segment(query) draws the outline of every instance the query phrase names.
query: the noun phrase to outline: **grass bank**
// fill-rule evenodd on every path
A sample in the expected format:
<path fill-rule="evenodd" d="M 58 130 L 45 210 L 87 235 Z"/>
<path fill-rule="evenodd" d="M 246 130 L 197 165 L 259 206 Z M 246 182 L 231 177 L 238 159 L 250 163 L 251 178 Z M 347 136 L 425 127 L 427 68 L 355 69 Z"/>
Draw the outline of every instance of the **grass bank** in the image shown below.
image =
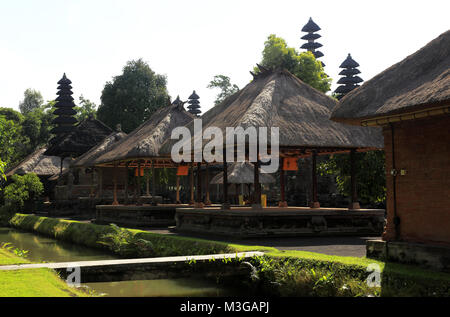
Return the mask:
<path fill-rule="evenodd" d="M 266 256 L 253 259 L 244 264 L 249 267 L 249 279 L 243 282 L 253 291 L 264 295 L 287 296 L 450 296 L 450 274 L 442 273 L 421 269 L 414 266 L 385 262 L 364 258 L 334 256 L 302 251 L 281 251 L 271 247 L 257 246 L 246 246 L 202 239 L 152 233 L 146 231 L 106 226 L 15 213 L 9 220 L 9 225 L 16 228 L 41 234 L 50 237 L 90 247 L 109 249 L 119 253 L 125 248 L 129 256 L 156 256 L 196 255 L 220 253 L 230 253 L 246 251 L 266 251 Z M 105 235 L 113 235 L 117 250 L 100 242 Z M 369 276 L 373 277 L 368 281 L 379 282 L 378 287 L 367 283 Z"/>
<path fill-rule="evenodd" d="M 302 251 L 276 251 L 268 253 L 265 257 L 255 259 L 253 263 L 257 271 L 253 279 L 259 291 L 265 294 L 280 296 L 372 296 L 393 297 L 420 297 L 429 296 L 446 297 L 450 296 L 450 274 L 426 270 L 413 266 L 395 263 L 383 262 L 365 258 L 334 256 Z M 368 280 L 373 283 L 368 285 Z"/>
<path fill-rule="evenodd" d="M 138 241 L 147 241 L 151 243 L 151 248 L 146 252 L 142 252 L 137 247 L 136 250 L 130 249 L 127 255 L 132 257 L 139 256 L 159 257 L 185 255 L 196 255 L 239 252 L 250 251 L 276 251 L 275 248 L 259 246 L 246 246 L 202 239 L 153 233 L 140 230 L 120 228 L 122 232 L 117 238 L 117 243 L 126 246 L 130 243 L 128 237 L 132 237 L 138 247 L 141 245 Z M 112 235 L 117 233 L 112 226 L 99 225 L 88 223 L 84 223 L 77 221 L 65 220 L 22 214 L 15 214 L 9 220 L 9 225 L 15 228 L 27 231 L 39 233 L 45 236 L 78 244 L 94 248 L 102 248 L 109 251 L 111 248 L 104 244 L 102 238 L 106 235 Z"/>
<path fill-rule="evenodd" d="M 87 296 L 87 293 L 68 286 L 55 272 L 49 269 L 28 269 L 26 270 L 0 271 L 0 297 L 82 297 Z M 0 265 L 9 265 L 31 263 L 22 257 L 18 257 L 8 250 L 0 248 Z"/>

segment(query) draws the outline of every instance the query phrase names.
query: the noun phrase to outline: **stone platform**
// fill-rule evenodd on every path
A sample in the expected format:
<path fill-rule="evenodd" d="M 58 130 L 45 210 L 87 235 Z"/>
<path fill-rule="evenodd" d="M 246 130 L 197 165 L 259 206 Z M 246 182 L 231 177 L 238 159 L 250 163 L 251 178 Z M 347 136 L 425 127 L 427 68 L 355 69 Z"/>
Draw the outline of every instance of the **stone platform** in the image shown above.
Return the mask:
<path fill-rule="evenodd" d="M 274 207 L 255 209 L 248 207 L 232 207 L 229 211 L 216 207 L 207 208 L 176 208 L 176 231 L 225 236 L 237 238 L 270 237 L 321 236 L 351 235 L 356 236 L 379 236 L 383 233 L 385 209 L 367 209 L 351 210 L 344 208 L 325 208 L 291 207 L 282 208 Z"/>
<path fill-rule="evenodd" d="M 95 223 L 100 224 L 108 224 L 113 223 L 122 226 L 134 228 L 157 227 L 166 227 L 175 225 L 175 213 L 177 208 L 185 207 L 189 207 L 189 205 L 177 204 L 160 204 L 156 205 L 145 204 L 141 205 L 96 205 L 96 218 Z"/>
<path fill-rule="evenodd" d="M 429 269 L 450 273 L 450 247 L 445 245 L 439 245 L 398 241 L 368 240 L 366 246 L 366 257 L 387 261 L 416 265 Z"/>

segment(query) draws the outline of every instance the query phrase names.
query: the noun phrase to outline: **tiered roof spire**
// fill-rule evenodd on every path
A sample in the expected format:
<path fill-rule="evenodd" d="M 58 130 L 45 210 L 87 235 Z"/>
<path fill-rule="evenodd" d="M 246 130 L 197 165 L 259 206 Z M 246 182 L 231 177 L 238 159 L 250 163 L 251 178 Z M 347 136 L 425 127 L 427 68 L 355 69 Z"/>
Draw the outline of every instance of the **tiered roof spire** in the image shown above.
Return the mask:
<path fill-rule="evenodd" d="M 314 41 L 318 39 L 322 36 L 318 34 L 315 33 L 322 29 L 310 18 L 307 24 L 303 26 L 303 27 L 301 31 L 303 32 L 307 32 L 308 33 L 300 38 L 307 41 L 308 42 L 304 44 L 299 48 L 305 49 L 311 52 L 312 52 L 316 59 L 320 58 L 321 57 L 325 55 L 320 51 L 316 50 L 317 49 L 323 46 L 322 45 L 322 44 Z M 322 65 L 325 66 L 325 65 L 322 61 Z"/>
<path fill-rule="evenodd" d="M 74 128 L 74 124 L 77 123 L 77 119 L 73 116 L 77 113 L 74 109 L 75 105 L 73 101 L 74 99 L 72 96 L 73 92 L 70 90 L 72 89 L 71 82 L 66 76 L 65 72 L 62 79 L 58 81 L 58 89 L 55 107 L 58 108 L 52 113 L 57 116 L 52 122 L 52 123 L 56 125 L 51 131 L 51 133 L 56 135 L 56 137 L 73 131 L 75 127 Z"/>
<path fill-rule="evenodd" d="M 187 99 L 189 99 L 188 102 L 189 106 L 187 107 L 189 112 L 194 115 L 198 117 L 201 112 L 200 107 L 199 97 L 194 90 L 190 97 Z"/>
<path fill-rule="evenodd" d="M 363 79 L 355 75 L 360 74 L 360 71 L 356 68 L 360 66 L 357 62 L 353 60 L 349 53 L 347 57 L 344 61 L 340 66 L 343 70 L 338 74 L 344 76 L 339 79 L 340 80 L 336 83 L 340 84 L 335 91 L 338 99 L 339 100 L 347 94 L 347 93 L 360 86 L 359 83 L 363 82 Z"/>

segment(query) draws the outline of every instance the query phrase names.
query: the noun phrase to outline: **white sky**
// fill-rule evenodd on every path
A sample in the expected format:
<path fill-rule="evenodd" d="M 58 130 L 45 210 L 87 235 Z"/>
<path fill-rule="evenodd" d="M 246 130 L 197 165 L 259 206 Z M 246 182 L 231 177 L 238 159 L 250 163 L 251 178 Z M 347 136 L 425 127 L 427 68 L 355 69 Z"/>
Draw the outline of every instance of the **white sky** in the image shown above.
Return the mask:
<path fill-rule="evenodd" d="M 376 1 L 312 1 L 258 0 L 195 1 L 73 0 L 0 0 L 0 106 L 17 108 L 25 89 L 32 88 L 40 91 L 46 101 L 56 98 L 56 83 L 65 71 L 71 80 L 76 101 L 80 94 L 99 105 L 101 92 L 106 82 L 119 75 L 127 60 L 143 58 L 155 72 L 167 75 L 169 92 L 173 100 L 178 95 L 185 101 L 194 88 L 199 95 L 203 113 L 211 107 L 218 91 L 205 88 L 215 74 L 228 75 L 241 89 L 252 79 L 249 71 L 260 61 L 265 39 L 272 33 L 284 38 L 290 46 L 298 49 L 303 44 L 301 28 L 311 17 L 321 28 L 319 42 L 324 45 L 320 50 L 326 55 L 319 60 L 325 61 L 325 72 L 333 78 L 332 90 L 336 88 L 340 64 L 349 52 L 360 65 L 361 77 L 367 80 L 416 51 L 448 29 L 450 25 L 450 1 L 429 0 L 425 1 L 380 0 Z"/>

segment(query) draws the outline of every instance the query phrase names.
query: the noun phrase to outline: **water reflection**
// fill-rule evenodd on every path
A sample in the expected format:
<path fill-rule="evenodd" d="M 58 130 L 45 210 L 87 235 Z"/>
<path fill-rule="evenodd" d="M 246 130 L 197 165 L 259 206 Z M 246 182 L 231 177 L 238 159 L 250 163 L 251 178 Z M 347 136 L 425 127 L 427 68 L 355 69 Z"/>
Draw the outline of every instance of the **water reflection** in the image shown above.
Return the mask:
<path fill-rule="evenodd" d="M 90 283 L 82 284 L 96 290 L 97 293 L 102 293 L 106 296 L 115 297 L 207 297 L 230 296 L 236 296 L 235 292 L 224 288 L 217 285 L 212 282 L 193 279 L 184 278 L 182 279 L 169 279 L 147 280 L 141 280 L 99 283 Z"/>
<path fill-rule="evenodd" d="M 20 249 L 29 251 L 27 259 L 34 262 L 58 262 L 81 261 L 97 260 L 116 259 L 116 257 L 103 251 L 77 245 L 62 241 L 59 241 L 41 236 L 32 233 L 24 232 L 9 228 L 0 228 L 0 242 L 8 242 Z"/>

